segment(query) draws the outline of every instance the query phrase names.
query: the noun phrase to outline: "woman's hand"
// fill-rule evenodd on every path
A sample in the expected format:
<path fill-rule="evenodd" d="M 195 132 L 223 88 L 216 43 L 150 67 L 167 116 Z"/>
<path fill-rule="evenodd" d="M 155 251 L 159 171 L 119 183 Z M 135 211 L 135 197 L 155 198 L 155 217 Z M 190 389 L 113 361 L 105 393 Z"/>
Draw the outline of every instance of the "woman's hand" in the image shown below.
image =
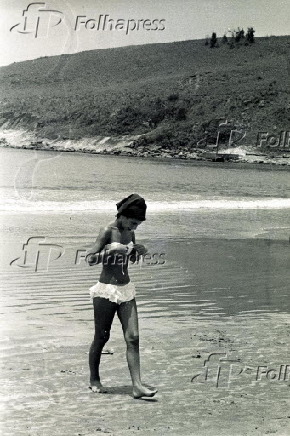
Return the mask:
<path fill-rule="evenodd" d="M 99 263 L 98 260 L 99 260 L 99 256 L 96 254 L 92 254 L 90 253 L 86 255 L 85 261 L 91 266 Z"/>
<path fill-rule="evenodd" d="M 148 250 L 144 245 L 140 244 L 134 244 L 134 248 L 136 251 L 138 255 L 145 255 L 148 251 Z"/>
<path fill-rule="evenodd" d="M 116 253 L 125 254 L 128 252 L 128 248 L 126 245 L 116 242 L 114 242 L 106 246 L 105 250 L 106 254 L 112 254 Z"/>

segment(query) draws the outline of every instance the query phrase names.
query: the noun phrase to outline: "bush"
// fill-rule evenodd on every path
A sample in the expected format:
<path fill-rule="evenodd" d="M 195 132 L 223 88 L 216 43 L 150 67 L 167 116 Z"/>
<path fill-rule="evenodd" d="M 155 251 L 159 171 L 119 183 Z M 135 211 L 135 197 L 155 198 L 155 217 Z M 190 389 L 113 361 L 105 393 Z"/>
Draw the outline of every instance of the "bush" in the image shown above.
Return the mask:
<path fill-rule="evenodd" d="M 228 39 L 225 33 L 222 38 L 222 42 L 223 44 L 227 44 L 228 43 Z"/>
<path fill-rule="evenodd" d="M 210 48 L 213 48 L 217 46 L 217 42 L 218 42 L 216 33 L 214 32 L 213 31 L 212 36 L 210 42 Z"/>
<path fill-rule="evenodd" d="M 255 30 L 254 31 L 253 27 L 249 27 L 247 32 L 246 37 L 247 42 L 251 44 L 255 42 L 254 40 L 254 36 Z"/>
<path fill-rule="evenodd" d="M 179 94 L 170 94 L 168 97 L 168 101 L 177 101 L 179 98 Z"/>
<path fill-rule="evenodd" d="M 182 107 L 180 108 L 179 108 L 176 115 L 176 119 L 177 121 L 181 121 L 186 119 L 186 108 Z"/>
<path fill-rule="evenodd" d="M 243 29 L 238 28 L 238 29 L 235 33 L 235 42 L 238 43 L 242 40 L 240 39 L 244 39 L 245 38 L 244 33 L 245 33 Z"/>

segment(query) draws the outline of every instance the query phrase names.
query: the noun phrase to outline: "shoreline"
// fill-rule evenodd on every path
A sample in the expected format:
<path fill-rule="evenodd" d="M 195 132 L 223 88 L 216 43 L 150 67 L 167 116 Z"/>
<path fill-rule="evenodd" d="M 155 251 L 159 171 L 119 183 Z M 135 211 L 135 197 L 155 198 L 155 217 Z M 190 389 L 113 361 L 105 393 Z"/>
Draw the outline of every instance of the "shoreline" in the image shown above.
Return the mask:
<path fill-rule="evenodd" d="M 162 161 L 166 161 L 175 160 L 196 163 L 211 163 L 215 166 L 220 163 L 224 164 L 244 167 L 248 163 L 251 168 L 253 164 L 267 166 L 265 165 L 284 167 L 290 167 L 290 153 L 287 151 L 284 155 L 282 149 L 278 154 L 275 150 L 268 154 L 264 152 L 258 152 L 250 146 L 248 153 L 245 147 L 239 155 L 234 147 L 232 154 L 222 149 L 219 153 L 211 152 L 207 149 L 195 149 L 191 151 L 167 150 L 163 150 L 158 146 L 154 145 L 141 150 L 134 148 L 134 142 L 138 137 L 135 135 L 125 135 L 117 137 L 107 137 L 83 138 L 80 140 L 66 140 L 58 138 L 55 140 L 41 139 L 37 138 L 35 134 L 31 132 L 20 130 L 5 129 L 0 132 L 0 147 L 5 148 L 23 149 L 28 150 L 43 151 L 83 153 L 102 155 L 107 156 L 136 157 Z"/>

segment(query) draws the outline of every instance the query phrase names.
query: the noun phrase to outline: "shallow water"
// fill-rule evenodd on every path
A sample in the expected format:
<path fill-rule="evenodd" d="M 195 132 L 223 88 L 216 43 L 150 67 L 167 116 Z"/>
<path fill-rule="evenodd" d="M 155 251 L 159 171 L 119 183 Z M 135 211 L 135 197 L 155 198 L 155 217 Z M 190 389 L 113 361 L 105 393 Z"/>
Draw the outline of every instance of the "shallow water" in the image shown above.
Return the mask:
<path fill-rule="evenodd" d="M 134 191 L 144 196 L 148 203 L 147 219 L 137 231 L 137 239 L 147 245 L 151 253 L 156 253 L 156 258 L 164 252 L 165 264 L 136 266 L 131 267 L 132 278 L 138 285 L 141 316 L 186 315 L 208 317 L 247 313 L 259 315 L 271 311 L 289 311 L 287 288 L 289 284 L 289 236 L 290 182 L 289 171 L 257 167 L 246 168 L 223 165 L 216 166 L 179 161 L 160 162 L 129 158 L 72 153 L 55 153 L 27 150 L 1 149 L 2 188 L 4 201 L 1 214 L 1 235 L 4 246 L 1 256 L 5 297 L 14 292 L 10 309 L 49 315 L 55 313 L 73 319 L 76 311 L 80 319 L 91 306 L 87 298 L 87 289 L 98 277 L 99 269 L 88 269 L 80 255 L 76 261 L 78 250 L 84 250 L 95 240 L 99 227 L 114 218 L 115 202 Z M 41 246 L 42 251 L 35 272 L 35 252 Z M 22 246 L 31 238 L 29 248 Z M 23 265 L 25 250 L 29 256 Z M 59 249 L 62 255 L 57 259 Z"/>

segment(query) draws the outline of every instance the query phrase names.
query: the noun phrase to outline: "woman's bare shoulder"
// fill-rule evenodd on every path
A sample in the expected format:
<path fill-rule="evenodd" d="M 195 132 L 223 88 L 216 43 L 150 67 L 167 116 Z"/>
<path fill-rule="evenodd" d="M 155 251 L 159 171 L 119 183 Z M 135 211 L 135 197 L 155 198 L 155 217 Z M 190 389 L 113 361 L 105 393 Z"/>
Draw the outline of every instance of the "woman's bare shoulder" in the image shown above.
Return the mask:
<path fill-rule="evenodd" d="M 107 236 L 111 236 L 112 231 L 114 230 L 118 230 L 118 229 L 113 221 L 112 223 L 110 223 L 105 226 L 101 227 L 102 232 Z"/>
<path fill-rule="evenodd" d="M 109 226 L 104 226 L 100 227 L 98 237 L 100 239 L 107 240 L 111 235 L 112 228 L 108 225 Z"/>

